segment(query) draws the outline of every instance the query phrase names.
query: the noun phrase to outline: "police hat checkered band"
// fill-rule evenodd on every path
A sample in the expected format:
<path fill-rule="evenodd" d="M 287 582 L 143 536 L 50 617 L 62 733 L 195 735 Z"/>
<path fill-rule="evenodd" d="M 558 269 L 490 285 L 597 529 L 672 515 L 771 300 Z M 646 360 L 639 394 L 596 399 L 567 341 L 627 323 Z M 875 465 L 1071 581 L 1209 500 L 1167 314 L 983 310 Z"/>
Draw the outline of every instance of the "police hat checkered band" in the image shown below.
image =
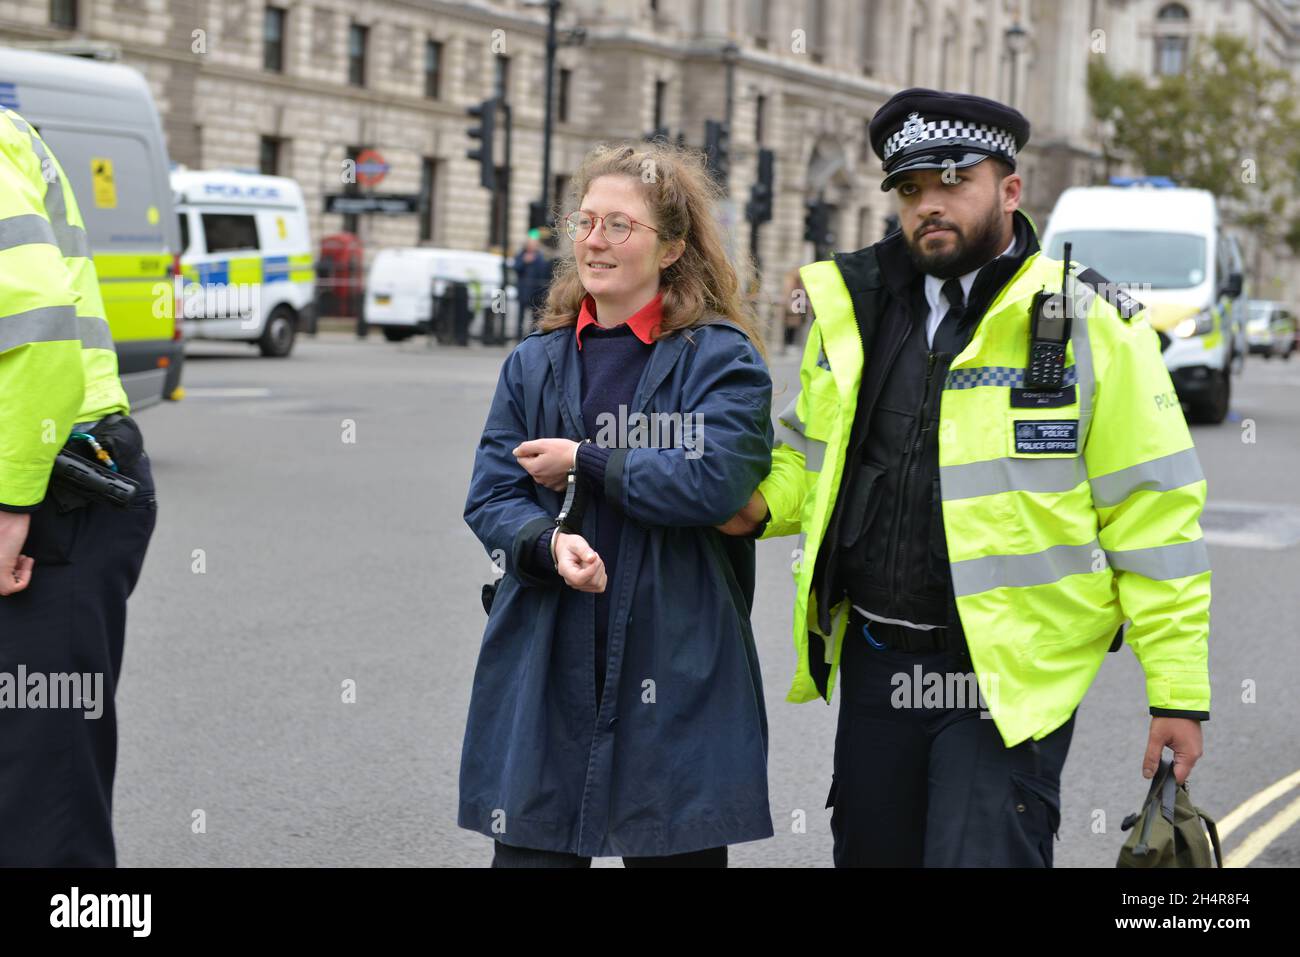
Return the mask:
<path fill-rule="evenodd" d="M 885 140 L 883 162 L 887 166 L 892 158 L 902 150 L 924 143 L 931 143 L 936 146 L 969 147 L 1003 154 L 1012 159 L 1016 156 L 1015 138 L 1010 131 L 984 124 L 974 124 L 959 120 L 925 120 L 913 112 L 901 128 Z"/>
<path fill-rule="evenodd" d="M 948 374 L 944 389 L 964 389 L 985 386 L 995 386 L 1017 388 L 1023 388 L 1025 370 L 1021 368 L 1001 367 L 984 367 L 978 368 L 951 370 Z M 1063 375 L 1063 387 L 1075 385 L 1078 381 L 1076 366 L 1066 366 Z"/>

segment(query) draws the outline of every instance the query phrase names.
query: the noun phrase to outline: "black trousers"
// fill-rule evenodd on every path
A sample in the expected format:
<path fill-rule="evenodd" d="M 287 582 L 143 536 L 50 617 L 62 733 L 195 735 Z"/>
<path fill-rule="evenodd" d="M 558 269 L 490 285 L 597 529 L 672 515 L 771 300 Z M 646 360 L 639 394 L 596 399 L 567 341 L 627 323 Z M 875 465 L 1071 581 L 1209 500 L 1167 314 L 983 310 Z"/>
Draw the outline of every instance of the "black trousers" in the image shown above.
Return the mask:
<path fill-rule="evenodd" d="M 494 856 L 491 864 L 492 868 L 590 868 L 591 858 L 566 853 L 513 847 L 494 840 Z M 727 866 L 727 848 L 726 845 L 688 853 L 657 857 L 624 857 L 623 861 L 626 868 L 702 868 Z"/>
<path fill-rule="evenodd" d="M 0 866 L 112 867 L 116 863 L 111 816 L 117 741 L 114 696 L 122 662 L 127 602 L 139 576 L 156 517 L 154 486 L 147 454 L 141 453 L 134 461 L 118 463 L 122 473 L 141 484 L 130 506 L 122 508 L 98 501 L 62 514 L 50 497 L 33 516 L 24 552 L 36 561 L 28 589 L 0 599 L 0 681 L 25 675 L 27 688 L 15 688 L 29 704 L 34 674 L 52 688 L 60 676 L 92 676 L 81 684 L 81 706 L 69 706 L 69 696 L 47 695 L 45 706 L 17 708 L 11 700 L 0 708 Z"/>
<path fill-rule="evenodd" d="M 1050 867 L 1060 818 L 1059 778 L 1068 751 L 1075 716 L 1037 742 L 1029 740 L 1007 749 L 991 717 L 981 717 L 980 698 L 964 693 L 974 683 L 960 684 L 956 676 L 970 673 L 968 658 L 951 652 L 913 654 L 874 647 L 850 625 L 841 655 L 840 710 L 834 753 L 834 775 L 826 806 L 831 808 L 835 866 L 918 867 Z M 953 679 L 943 678 L 944 692 L 927 706 L 922 689 L 951 672 Z"/>

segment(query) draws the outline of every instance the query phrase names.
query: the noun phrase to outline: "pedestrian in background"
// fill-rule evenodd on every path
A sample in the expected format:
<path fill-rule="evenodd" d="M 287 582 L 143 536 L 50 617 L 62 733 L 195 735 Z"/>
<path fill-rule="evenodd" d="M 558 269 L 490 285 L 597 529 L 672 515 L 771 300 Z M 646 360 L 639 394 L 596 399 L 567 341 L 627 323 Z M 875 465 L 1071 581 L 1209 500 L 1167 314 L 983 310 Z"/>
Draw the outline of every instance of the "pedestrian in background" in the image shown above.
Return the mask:
<path fill-rule="evenodd" d="M 516 274 L 517 296 L 517 318 L 516 339 L 522 341 L 526 325 L 524 315 L 526 308 L 529 314 L 530 324 L 536 321 L 545 304 L 547 291 L 552 277 L 553 264 L 541 248 L 539 231 L 535 229 L 529 232 L 523 248 L 513 261 L 512 266 Z"/>
<path fill-rule="evenodd" d="M 755 323 L 745 309 L 715 215 L 718 193 L 699 155 L 661 143 L 597 148 L 575 173 L 565 229 L 571 244 L 549 293 L 542 324 L 506 358 L 477 452 L 464 518 L 505 573 L 496 591 L 476 670 L 461 758 L 459 824 L 496 839 L 493 867 L 584 867 L 593 856 L 621 855 L 628 866 L 726 866 L 727 845 L 772 836 L 766 777 L 767 726 L 760 672 L 750 622 L 755 562 L 753 541 L 722 536 L 714 526 L 738 512 L 771 464 L 770 380 Z M 649 442 L 624 426 L 639 414 L 692 423 L 669 442 Z M 568 481 L 591 496 L 583 518 L 556 525 Z"/>

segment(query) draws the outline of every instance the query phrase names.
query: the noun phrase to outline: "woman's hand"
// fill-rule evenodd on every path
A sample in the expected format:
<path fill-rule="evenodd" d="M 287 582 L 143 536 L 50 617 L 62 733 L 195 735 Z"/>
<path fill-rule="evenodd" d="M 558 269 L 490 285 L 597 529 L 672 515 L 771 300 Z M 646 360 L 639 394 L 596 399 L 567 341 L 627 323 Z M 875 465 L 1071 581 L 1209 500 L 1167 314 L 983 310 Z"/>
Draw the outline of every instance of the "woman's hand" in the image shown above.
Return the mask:
<path fill-rule="evenodd" d="M 767 504 L 761 493 L 756 489 L 753 493 L 748 503 L 734 516 L 724 524 L 715 526 L 719 530 L 726 534 L 736 536 L 752 534 L 767 513 Z"/>
<path fill-rule="evenodd" d="M 563 492 L 566 487 L 568 470 L 574 466 L 578 443 L 572 440 L 557 438 L 527 440 L 512 450 L 518 462 L 537 483 L 557 492 Z"/>
<path fill-rule="evenodd" d="M 552 545 L 556 559 L 558 572 L 569 586 L 579 591 L 599 593 L 605 590 L 607 579 L 604 562 L 580 535 L 556 531 Z"/>

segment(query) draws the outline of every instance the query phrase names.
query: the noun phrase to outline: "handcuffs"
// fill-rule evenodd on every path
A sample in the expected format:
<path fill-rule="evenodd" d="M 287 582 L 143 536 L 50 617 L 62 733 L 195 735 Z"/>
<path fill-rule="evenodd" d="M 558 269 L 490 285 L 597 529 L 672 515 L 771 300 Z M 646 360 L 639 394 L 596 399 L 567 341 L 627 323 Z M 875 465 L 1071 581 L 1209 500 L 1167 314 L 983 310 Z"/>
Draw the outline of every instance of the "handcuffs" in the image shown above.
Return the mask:
<path fill-rule="evenodd" d="M 558 567 L 555 551 L 555 539 L 559 532 L 570 534 L 580 534 L 584 516 L 590 497 L 590 491 L 586 482 L 579 474 L 577 465 L 578 451 L 583 444 L 591 443 L 592 439 L 582 439 L 575 450 L 573 466 L 568 470 L 565 494 L 560 510 L 555 519 L 555 530 L 551 539 L 551 555 L 557 571 Z"/>

